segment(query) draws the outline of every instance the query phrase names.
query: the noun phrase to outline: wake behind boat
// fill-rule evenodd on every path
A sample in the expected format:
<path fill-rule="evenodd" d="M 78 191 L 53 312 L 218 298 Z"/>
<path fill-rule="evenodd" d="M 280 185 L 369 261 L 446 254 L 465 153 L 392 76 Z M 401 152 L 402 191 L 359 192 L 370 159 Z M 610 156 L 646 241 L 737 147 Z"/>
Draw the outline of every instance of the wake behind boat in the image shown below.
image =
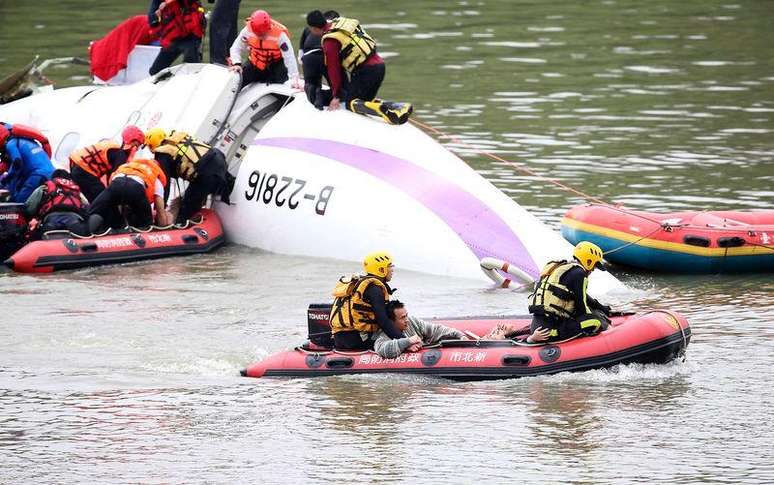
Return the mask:
<path fill-rule="evenodd" d="M 183 129 L 223 150 L 237 179 L 229 206 L 218 203 L 213 206 L 222 218 L 227 235 L 234 242 L 279 253 L 358 261 L 361 255 L 377 248 L 389 248 L 402 268 L 440 275 L 487 280 L 479 265 L 485 257 L 507 262 L 527 279 L 536 279 L 540 268 L 556 255 L 569 253 L 572 248 L 566 241 L 427 135 L 412 125 L 393 126 L 344 111 L 319 111 L 306 101 L 304 94 L 285 85 L 252 84 L 237 94 L 238 77 L 220 66 L 187 64 L 169 69 L 130 86 L 68 88 L 33 97 L 0 107 L 0 119 L 37 126 L 53 141 L 55 162 L 63 166 L 72 147 L 114 135 L 129 122 L 147 128 Z M 592 275 L 592 292 L 601 293 L 624 286 L 608 273 Z"/>

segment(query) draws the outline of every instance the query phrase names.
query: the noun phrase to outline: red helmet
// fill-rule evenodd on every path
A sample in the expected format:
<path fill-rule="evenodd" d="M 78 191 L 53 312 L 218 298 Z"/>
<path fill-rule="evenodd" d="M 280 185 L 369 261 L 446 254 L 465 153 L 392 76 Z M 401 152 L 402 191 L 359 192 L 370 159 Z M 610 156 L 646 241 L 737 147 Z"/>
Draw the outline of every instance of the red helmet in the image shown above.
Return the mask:
<path fill-rule="evenodd" d="M 136 126 L 132 125 L 128 125 L 123 129 L 122 134 L 122 139 L 124 144 L 128 145 L 134 142 L 138 143 L 139 145 L 143 145 L 145 141 L 145 136 L 142 130 Z"/>
<path fill-rule="evenodd" d="M 271 28 L 272 21 L 270 16 L 267 11 L 261 10 L 256 10 L 250 17 L 249 24 L 251 29 L 253 33 L 257 35 L 261 35 L 267 33 Z"/>

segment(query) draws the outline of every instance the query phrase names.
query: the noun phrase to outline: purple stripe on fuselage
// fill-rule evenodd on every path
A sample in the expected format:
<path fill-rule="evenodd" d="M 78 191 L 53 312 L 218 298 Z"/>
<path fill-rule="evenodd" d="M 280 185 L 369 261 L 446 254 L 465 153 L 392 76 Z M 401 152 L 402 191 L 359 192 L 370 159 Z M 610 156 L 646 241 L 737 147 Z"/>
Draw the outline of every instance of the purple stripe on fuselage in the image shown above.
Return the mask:
<path fill-rule="evenodd" d="M 282 137 L 255 140 L 254 144 L 302 151 L 332 159 L 370 174 L 378 179 L 390 184 L 417 200 L 440 218 L 457 234 L 479 260 L 487 256 L 505 260 L 536 278 L 540 275 L 535 263 L 518 237 L 504 221 L 491 209 L 477 198 L 458 186 L 432 172 L 403 159 L 367 148 L 339 142 L 308 138 Z"/>

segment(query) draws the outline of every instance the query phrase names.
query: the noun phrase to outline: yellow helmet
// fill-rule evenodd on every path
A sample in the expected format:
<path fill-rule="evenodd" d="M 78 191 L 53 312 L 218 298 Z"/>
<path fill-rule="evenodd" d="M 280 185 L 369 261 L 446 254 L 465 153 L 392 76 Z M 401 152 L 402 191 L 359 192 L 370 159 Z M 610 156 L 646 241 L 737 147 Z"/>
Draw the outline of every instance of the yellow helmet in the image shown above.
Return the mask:
<path fill-rule="evenodd" d="M 602 250 L 596 245 L 587 241 L 580 241 L 575 247 L 573 254 L 574 258 L 580 263 L 580 265 L 590 272 L 595 268 L 605 271 Z"/>
<path fill-rule="evenodd" d="M 145 137 L 145 143 L 151 150 L 155 150 L 163 141 L 167 136 L 167 135 L 164 129 L 156 127 L 151 129 L 146 132 Z"/>
<path fill-rule="evenodd" d="M 387 274 L 387 269 L 391 266 L 393 266 L 393 261 L 391 256 L 386 252 L 374 252 L 367 255 L 364 259 L 364 263 L 363 263 L 366 273 L 379 277 L 385 277 Z"/>

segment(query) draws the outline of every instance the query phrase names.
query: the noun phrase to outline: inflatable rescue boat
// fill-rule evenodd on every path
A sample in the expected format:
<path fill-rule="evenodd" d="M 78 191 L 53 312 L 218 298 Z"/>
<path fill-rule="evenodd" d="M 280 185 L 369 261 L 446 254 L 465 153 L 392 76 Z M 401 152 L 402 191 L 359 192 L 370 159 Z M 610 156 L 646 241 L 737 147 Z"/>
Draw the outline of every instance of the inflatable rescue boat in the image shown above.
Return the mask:
<path fill-rule="evenodd" d="M 670 311 L 654 311 L 641 314 L 612 317 L 612 324 L 606 331 L 594 336 L 577 338 L 550 344 L 531 344 L 510 340 L 448 340 L 416 352 L 406 352 L 393 359 L 382 358 L 372 351 L 358 352 L 334 351 L 313 337 L 319 334 L 320 322 L 327 319 L 326 311 L 329 306 L 321 305 L 316 309 L 314 304 L 309 311 L 311 341 L 292 350 L 281 352 L 249 366 L 240 373 L 247 377 L 309 377 L 360 374 L 395 373 L 435 376 L 457 380 L 479 380 L 512 378 L 605 368 L 628 363 L 655 364 L 666 363 L 684 354 L 691 337 L 690 327 L 686 319 L 680 315 Z M 503 322 L 529 327 L 530 317 L 504 318 L 441 319 L 433 321 L 461 330 L 472 336 L 485 335 L 498 324 Z"/>
<path fill-rule="evenodd" d="M 100 265 L 122 263 L 144 260 L 209 252 L 221 245 L 225 240 L 221 223 L 216 213 L 207 209 L 203 209 L 199 222 L 190 221 L 186 227 L 175 227 L 145 231 L 113 232 L 105 235 L 83 238 L 74 236 L 35 241 L 23 247 L 3 263 L 16 272 L 33 273 L 42 273 Z"/>
<path fill-rule="evenodd" d="M 583 240 L 594 242 L 605 252 L 605 259 L 613 263 L 656 271 L 686 273 L 723 273 L 774 272 L 774 210 L 749 212 L 735 211 L 659 213 L 629 210 L 621 207 L 594 204 L 574 207 L 562 219 L 562 235 L 573 244 Z"/>
<path fill-rule="evenodd" d="M 60 89 L 0 106 L 0 119 L 33 126 L 44 132 L 52 144 L 56 164 L 63 167 L 72 148 L 117 135 L 130 122 L 144 129 L 156 127 L 186 131 L 222 150 L 236 179 L 229 205 L 218 203 L 214 205 L 232 242 L 277 253 L 338 259 L 360 263 L 364 255 L 376 250 L 390 251 L 401 269 L 486 281 L 493 276 L 498 284 L 513 275 L 531 284 L 548 261 L 570 255 L 573 249 L 558 232 L 548 227 L 448 150 L 411 123 L 395 126 L 344 110 L 320 111 L 308 102 L 304 93 L 286 84 L 251 83 L 239 92 L 240 77 L 221 66 L 183 63 L 132 85 L 101 87 L 89 86 Z M 595 272 L 590 279 L 591 291 L 598 294 L 626 288 L 609 273 Z M 480 264 L 486 257 L 504 263 L 493 266 Z M 500 271 L 505 262 L 511 270 L 506 273 Z"/>

